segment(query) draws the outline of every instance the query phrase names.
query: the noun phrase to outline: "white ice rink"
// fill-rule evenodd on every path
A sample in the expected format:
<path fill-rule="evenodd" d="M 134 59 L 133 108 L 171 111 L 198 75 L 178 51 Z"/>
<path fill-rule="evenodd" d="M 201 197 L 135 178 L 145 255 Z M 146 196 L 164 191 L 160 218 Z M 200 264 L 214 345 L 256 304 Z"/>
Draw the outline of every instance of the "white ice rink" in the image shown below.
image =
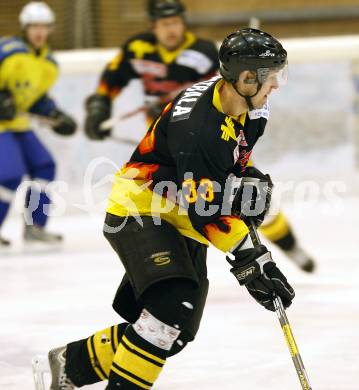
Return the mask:
<path fill-rule="evenodd" d="M 290 64 L 290 81 L 287 87 L 271 97 L 271 117 L 266 134 L 256 147 L 254 159 L 275 179 L 304 178 L 325 182 L 325 174 L 335 181 L 349 175 L 346 181 L 356 199 L 346 196 L 336 214 L 323 213 L 323 204 L 285 209 L 302 243 L 318 262 L 318 272 L 309 276 L 299 271 L 274 248 L 273 256 L 294 287 L 297 295 L 288 315 L 314 390 L 359 390 L 359 205 L 358 170 L 353 180 L 355 128 L 353 118 L 354 93 L 351 61 L 332 62 L 323 58 L 321 63 Z M 51 219 L 51 229 L 65 233 L 66 242 L 63 249 L 54 253 L 35 253 L 22 249 L 20 243 L 21 223 L 10 218 L 3 233 L 17 243 L 11 255 L 0 254 L 0 390 L 34 390 L 30 364 L 32 356 L 77 339 L 83 338 L 120 320 L 110 306 L 123 272 L 120 262 L 102 236 L 102 217 L 92 218 L 79 214 Z M 170 359 L 154 389 L 162 390 L 299 390 L 300 386 L 276 316 L 260 307 L 234 279 L 222 254 L 211 249 L 208 258 L 210 293 L 201 328 L 196 340 L 179 355 Z M 90 161 L 95 157 L 107 156 L 119 165 L 128 160 L 131 150 L 113 141 L 89 143 L 80 132 L 70 139 L 58 137 L 46 129 L 39 129 L 39 135 L 54 154 L 59 164 L 58 177 L 66 182 L 79 184 Z M 81 67 L 81 73 L 64 72 L 53 93 L 65 110 L 75 116 L 81 125 L 84 115 L 84 97 L 93 93 L 100 69 L 87 73 Z M 135 93 L 131 96 L 123 92 L 117 102 L 116 115 L 125 114 L 142 105 L 143 101 Z M 119 124 L 119 136 L 137 140 L 143 135 L 145 125 L 128 121 Z M 115 168 L 109 163 L 111 170 L 105 165 L 94 174 L 98 180 Z M 104 390 L 105 383 L 86 388 Z M 331 55 L 337 51 L 331 47 Z M 316 55 L 323 54 L 318 48 Z"/>
<path fill-rule="evenodd" d="M 0 390 L 23 390 L 34 389 L 31 372 L 30 362 L 33 355 L 46 352 L 51 348 L 89 335 L 95 331 L 121 321 L 111 309 L 112 298 L 123 273 L 122 266 L 101 235 L 102 219 L 74 216 L 53 219 L 51 227 L 66 233 L 66 245 L 56 253 L 27 253 L 18 246 L 12 255 L 1 255 L 0 268 Z M 288 314 L 314 390 L 359 390 L 359 275 L 358 237 L 359 201 L 347 200 L 345 210 L 339 215 L 324 215 L 320 207 L 303 208 L 302 213 L 294 213 L 290 208 L 286 210 L 303 244 L 318 261 L 319 266 L 315 275 L 309 276 L 300 272 L 274 249 L 274 257 L 296 290 L 297 296 Z M 209 253 L 208 264 L 211 285 L 210 294 L 198 338 L 183 353 L 169 360 L 155 388 L 159 390 L 219 389 L 224 390 L 293 390 L 301 389 L 275 314 L 264 310 L 236 283 L 222 254 L 211 249 Z M 19 236 L 20 225 L 15 221 L 7 224 L 5 234 Z M 101 384 L 86 388 L 104 389 L 105 385 Z"/>

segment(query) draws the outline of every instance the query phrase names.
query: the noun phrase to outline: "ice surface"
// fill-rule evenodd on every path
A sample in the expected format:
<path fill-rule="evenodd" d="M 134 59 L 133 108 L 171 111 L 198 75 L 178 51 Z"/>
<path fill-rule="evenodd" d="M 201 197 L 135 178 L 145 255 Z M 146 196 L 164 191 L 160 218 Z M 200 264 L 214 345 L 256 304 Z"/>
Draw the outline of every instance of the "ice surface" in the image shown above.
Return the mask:
<path fill-rule="evenodd" d="M 39 353 L 45 353 L 51 348 L 89 335 L 95 331 L 120 321 L 111 308 L 112 299 L 123 272 L 121 264 L 101 235 L 102 219 L 78 215 L 52 219 L 51 228 L 66 233 L 66 243 L 62 251 L 37 253 L 26 250 L 18 244 L 11 255 L 0 254 L 0 390 L 26 390 L 34 388 L 31 372 L 31 357 Z M 359 218 L 359 201 L 347 199 L 341 215 L 324 215 L 320 207 L 304 207 L 300 214 L 288 206 L 286 210 L 303 244 L 318 261 L 319 267 L 315 275 L 309 276 L 300 272 L 276 250 L 272 250 L 274 257 L 296 290 L 297 296 L 288 314 L 314 390 L 358 390 L 359 362 L 359 302 L 359 269 L 357 225 Z M 244 288 L 239 287 L 231 274 L 222 254 L 212 249 L 209 252 L 208 264 L 211 289 L 201 328 L 197 338 L 183 353 L 169 360 L 155 388 L 159 390 L 219 389 L 232 390 L 292 390 L 301 389 L 275 314 L 266 311 L 250 298 Z M 17 220 L 8 222 L 4 233 L 18 242 L 21 226 Z M 104 383 L 85 388 L 104 389 Z"/>

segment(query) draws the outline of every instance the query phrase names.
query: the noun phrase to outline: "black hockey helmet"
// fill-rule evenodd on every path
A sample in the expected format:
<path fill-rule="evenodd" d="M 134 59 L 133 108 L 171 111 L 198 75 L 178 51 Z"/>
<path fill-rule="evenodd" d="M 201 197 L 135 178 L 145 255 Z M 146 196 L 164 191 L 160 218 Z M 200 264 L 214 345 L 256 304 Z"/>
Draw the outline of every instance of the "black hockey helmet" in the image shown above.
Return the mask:
<path fill-rule="evenodd" d="M 153 21 L 162 18 L 173 16 L 181 15 L 185 12 L 185 8 L 183 4 L 178 0 L 148 0 L 148 12 L 149 18 Z"/>
<path fill-rule="evenodd" d="M 244 28 L 227 36 L 223 42 L 219 50 L 220 72 L 223 78 L 232 84 L 237 82 L 242 71 L 248 70 L 256 72 L 258 84 L 263 84 L 270 72 L 274 69 L 280 70 L 286 66 L 287 62 L 287 53 L 279 41 L 267 33 L 260 30 L 249 28 Z"/>

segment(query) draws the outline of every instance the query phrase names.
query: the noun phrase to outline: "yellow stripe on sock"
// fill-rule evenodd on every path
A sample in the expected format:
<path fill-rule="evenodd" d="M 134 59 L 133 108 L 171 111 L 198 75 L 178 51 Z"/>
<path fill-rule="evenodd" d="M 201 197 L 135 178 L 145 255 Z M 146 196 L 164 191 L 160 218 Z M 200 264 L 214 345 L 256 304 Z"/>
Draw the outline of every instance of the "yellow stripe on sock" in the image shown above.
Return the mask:
<path fill-rule="evenodd" d="M 103 371 L 108 378 L 113 360 L 115 354 L 112 347 L 111 340 L 111 327 L 100 331 L 94 334 L 94 341 L 95 355 Z M 114 332 L 117 332 L 116 328 Z M 115 343 L 117 349 L 117 344 Z"/>
<path fill-rule="evenodd" d="M 289 225 L 286 218 L 285 217 L 282 212 L 279 212 L 275 219 L 271 221 L 268 225 L 262 225 L 259 229 L 260 233 L 261 233 L 268 239 L 275 242 L 283 238 L 289 233 L 290 229 Z"/>
<path fill-rule="evenodd" d="M 116 374 L 137 385 L 142 388 L 147 389 L 151 389 L 151 386 L 148 386 L 144 384 L 139 381 L 138 381 L 130 376 L 118 370 L 117 368 L 113 367 L 112 366 L 111 370 L 116 373 Z"/>
<path fill-rule="evenodd" d="M 101 380 L 105 380 L 106 379 L 99 369 L 97 365 L 97 361 L 95 357 L 93 349 L 91 343 L 91 335 L 87 340 L 87 348 L 89 353 L 90 359 L 91 364 L 96 374 Z"/>
<path fill-rule="evenodd" d="M 154 383 L 158 377 L 163 367 L 154 364 L 145 358 L 141 357 L 141 356 L 130 351 L 121 343 L 118 348 L 115 355 L 113 362 L 126 371 L 143 380 L 150 383 Z"/>
<path fill-rule="evenodd" d="M 150 353 L 149 353 L 142 349 L 138 347 L 134 344 L 129 341 L 125 335 L 124 335 L 122 339 L 127 345 L 133 349 L 146 357 L 147 357 L 157 362 L 163 364 L 161 365 L 165 364 L 166 361 Z"/>

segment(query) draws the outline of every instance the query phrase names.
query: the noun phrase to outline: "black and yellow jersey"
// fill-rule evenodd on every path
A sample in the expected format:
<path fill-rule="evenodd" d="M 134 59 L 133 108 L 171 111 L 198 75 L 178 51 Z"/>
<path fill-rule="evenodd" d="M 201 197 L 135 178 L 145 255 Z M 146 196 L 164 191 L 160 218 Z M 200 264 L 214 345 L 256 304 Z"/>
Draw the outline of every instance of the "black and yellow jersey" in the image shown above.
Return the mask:
<path fill-rule="evenodd" d="M 186 89 L 172 102 L 167 105 L 160 116 L 153 123 L 133 154 L 129 162 L 116 174 L 109 202 L 108 212 L 120 216 L 133 215 L 146 215 L 159 216 L 171 223 L 183 234 L 206 244 L 210 242 L 223 251 L 228 251 L 248 233 L 248 228 L 239 217 L 231 215 L 230 199 L 232 195 L 231 176 L 240 177 L 246 167 L 254 145 L 263 133 L 269 113 L 268 103 L 260 109 L 247 112 L 238 117 L 234 117 L 224 114 L 220 102 L 219 92 L 224 82 L 221 78 L 215 77 L 209 80 L 200 82 Z"/>
<path fill-rule="evenodd" d="M 58 67 L 47 46 L 37 52 L 23 40 L 16 37 L 5 37 L 0 40 L 0 90 L 5 89 L 9 90 L 12 94 L 15 100 L 17 114 L 13 120 L 8 121 L 0 120 L 0 131 L 22 131 L 28 129 L 29 125 L 29 121 L 27 113 L 31 112 L 45 116 L 54 108 L 55 104 L 47 95 L 48 90 L 53 86 L 58 76 Z"/>
<path fill-rule="evenodd" d="M 186 32 L 184 41 L 180 47 L 173 51 L 169 51 L 157 42 L 155 35 L 151 32 L 135 35 L 124 45 L 121 51 L 108 65 L 102 75 L 97 89 L 97 93 L 108 96 L 113 99 L 129 81 L 136 78 L 142 80 L 146 97 L 146 101 L 149 105 L 161 103 L 165 105 L 186 87 L 203 79 L 207 79 L 215 75 L 219 67 L 217 47 L 212 42 L 198 38 L 190 32 Z"/>

